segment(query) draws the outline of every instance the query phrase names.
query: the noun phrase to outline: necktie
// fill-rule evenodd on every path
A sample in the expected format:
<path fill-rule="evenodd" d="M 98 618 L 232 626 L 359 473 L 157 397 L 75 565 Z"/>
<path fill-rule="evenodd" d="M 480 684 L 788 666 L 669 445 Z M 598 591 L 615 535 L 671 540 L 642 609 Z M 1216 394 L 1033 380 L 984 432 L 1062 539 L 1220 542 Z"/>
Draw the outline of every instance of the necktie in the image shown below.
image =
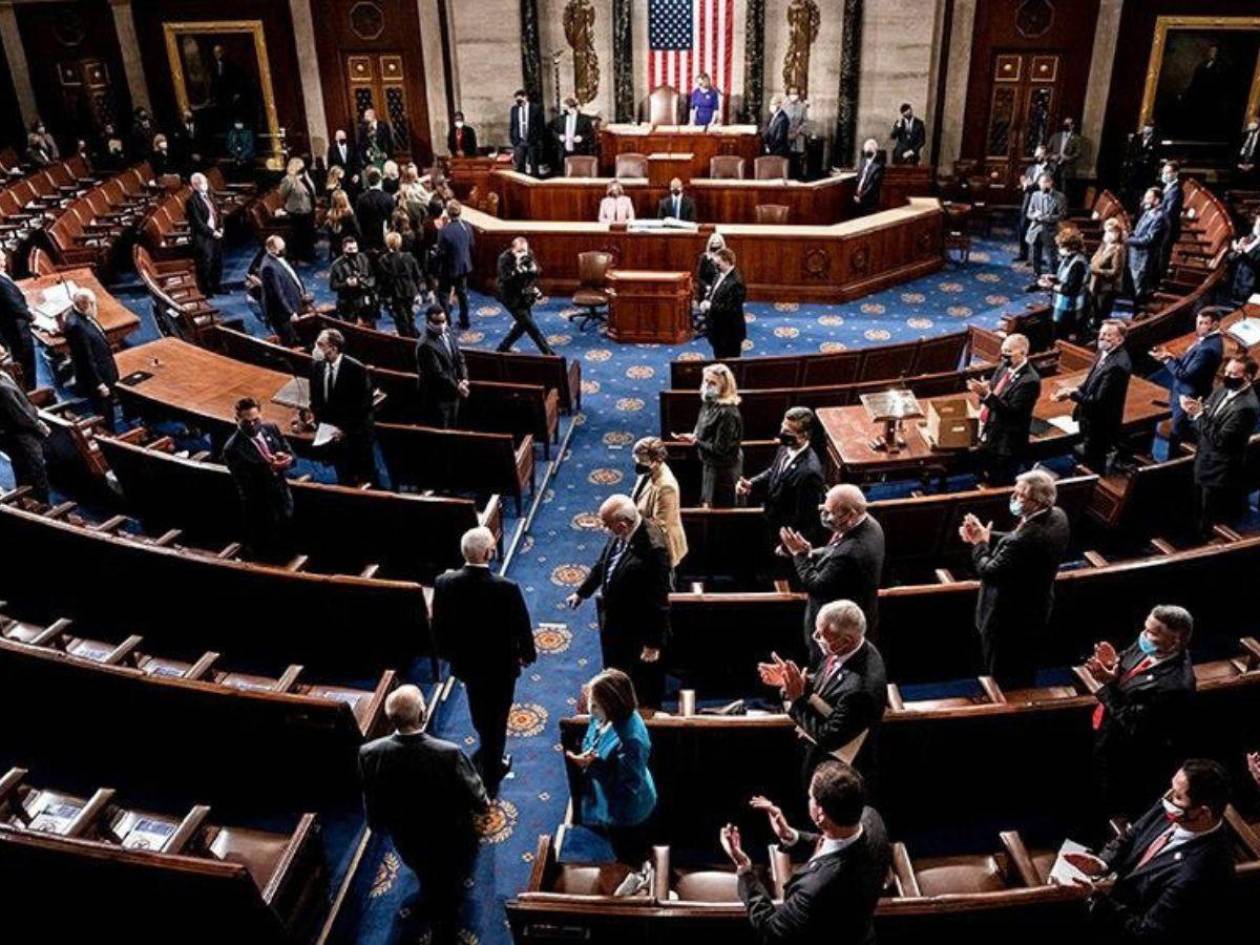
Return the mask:
<path fill-rule="evenodd" d="M 822 685 L 830 679 L 835 668 L 837 659 L 834 654 L 828 656 L 824 663 L 823 669 L 819 677 L 819 685 Z"/>
<path fill-rule="evenodd" d="M 680 218 L 680 196 L 675 196 L 673 202 L 674 206 L 673 215 L 676 218 Z"/>
<path fill-rule="evenodd" d="M 328 364 L 325 369 L 324 380 L 324 386 L 325 400 L 329 400 L 334 382 L 334 368 L 332 364 Z"/>
<path fill-rule="evenodd" d="M 1013 377 L 1013 370 L 1007 369 L 1002 375 L 992 390 L 993 396 L 1000 396 L 1008 386 Z M 987 424 L 990 413 L 988 405 L 982 407 L 979 418 L 982 426 Z"/>
<path fill-rule="evenodd" d="M 528 114 L 526 105 L 522 105 L 520 108 L 520 121 L 519 121 L 522 137 L 526 137 L 528 126 Z"/>
<path fill-rule="evenodd" d="M 607 564 L 603 577 L 603 583 L 606 588 L 626 548 L 625 539 L 617 538 L 610 550 Z"/>
<path fill-rule="evenodd" d="M 1145 671 L 1153 665 L 1154 659 L 1149 656 L 1145 656 L 1132 668 L 1124 674 L 1119 681 L 1124 682 Z M 1092 727 L 1095 732 L 1100 729 L 1106 715 L 1106 706 L 1100 702 L 1095 708 L 1091 720 Z"/>
<path fill-rule="evenodd" d="M 451 342 L 449 334 L 443 334 L 443 342 L 449 357 L 453 363 L 454 358 L 452 342 Z"/>
<path fill-rule="evenodd" d="M 1163 833 L 1158 836 L 1147 848 L 1134 868 L 1135 870 L 1143 867 L 1163 850 L 1171 840 L 1176 829 L 1175 825 L 1170 827 Z"/>
<path fill-rule="evenodd" d="M 572 151 L 574 148 L 574 135 L 575 117 L 571 115 L 566 117 L 566 124 L 565 145 L 566 151 Z"/>
<path fill-rule="evenodd" d="M 463 129 L 461 128 L 456 129 L 455 137 L 456 150 L 462 152 L 462 147 Z"/>
<path fill-rule="evenodd" d="M 269 463 L 273 460 L 273 455 L 266 443 L 264 436 L 261 431 L 254 437 L 254 442 L 263 458 Z"/>

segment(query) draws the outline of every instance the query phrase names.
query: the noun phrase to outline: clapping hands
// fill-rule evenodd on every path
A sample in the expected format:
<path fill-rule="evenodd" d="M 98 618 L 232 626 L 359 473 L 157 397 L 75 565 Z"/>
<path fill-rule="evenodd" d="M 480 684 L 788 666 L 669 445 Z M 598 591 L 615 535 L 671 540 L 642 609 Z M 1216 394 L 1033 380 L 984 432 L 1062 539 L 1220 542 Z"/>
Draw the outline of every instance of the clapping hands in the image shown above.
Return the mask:
<path fill-rule="evenodd" d="M 1086 668 L 1095 679 L 1102 683 L 1111 682 L 1117 677 L 1119 666 L 1119 657 L 1113 645 L 1107 641 L 1095 644 L 1093 655 L 1086 661 Z"/>
<path fill-rule="evenodd" d="M 791 555 L 804 554 L 808 555 L 813 550 L 808 540 L 803 537 L 798 531 L 784 526 L 779 533 L 780 542 L 783 548 Z"/>
<path fill-rule="evenodd" d="M 765 812 L 772 830 L 782 845 L 789 845 L 796 840 L 796 832 L 788 823 L 781 809 L 767 798 L 760 795 L 751 798 L 750 805 L 753 809 Z"/>
<path fill-rule="evenodd" d="M 992 522 L 983 525 L 973 513 L 967 513 L 959 529 L 960 538 L 965 542 L 972 545 L 987 543 L 990 539 L 992 530 Z"/>
<path fill-rule="evenodd" d="M 747 854 L 742 850 L 741 840 L 738 827 L 728 823 L 720 830 L 720 842 L 723 850 L 731 861 L 736 867 L 738 872 L 751 868 L 751 861 Z"/>

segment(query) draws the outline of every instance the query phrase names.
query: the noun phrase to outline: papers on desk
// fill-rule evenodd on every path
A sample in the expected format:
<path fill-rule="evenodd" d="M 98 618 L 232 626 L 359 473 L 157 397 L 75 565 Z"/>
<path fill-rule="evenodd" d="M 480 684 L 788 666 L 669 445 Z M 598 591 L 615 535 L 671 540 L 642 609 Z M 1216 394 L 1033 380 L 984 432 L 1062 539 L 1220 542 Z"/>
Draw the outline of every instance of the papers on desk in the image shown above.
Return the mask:
<path fill-rule="evenodd" d="M 279 405 L 299 409 L 308 409 L 310 404 L 310 388 L 309 379 L 294 377 L 272 396 L 271 401 Z"/>
<path fill-rule="evenodd" d="M 694 232 L 698 230 L 698 223 L 686 221 L 671 217 L 661 219 L 638 219 L 628 222 L 627 231 L 649 231 L 665 229 L 676 229 Z"/>
<path fill-rule="evenodd" d="M 1079 433 L 1079 423 L 1069 415 L 1063 415 L 1050 418 L 1047 422 L 1067 435 L 1075 435 Z"/>
<path fill-rule="evenodd" d="M 320 423 L 317 428 L 313 442 L 313 447 L 320 447 L 328 444 L 332 442 L 335 435 L 341 432 L 339 428 L 331 424 L 325 423 Z"/>
<path fill-rule="evenodd" d="M 1088 848 L 1070 839 L 1065 839 L 1058 853 L 1049 875 L 1048 884 L 1064 886 L 1076 886 L 1078 881 L 1090 882 L 1090 878 L 1086 874 L 1066 860 L 1065 854 L 1072 853 L 1081 853 L 1093 856 Z"/>
<path fill-rule="evenodd" d="M 43 290 L 38 299 L 29 304 L 34 316 L 34 326 L 37 330 L 54 333 L 60 330 L 56 319 L 71 307 L 73 293 L 79 288 L 72 280 L 65 280 Z"/>
<path fill-rule="evenodd" d="M 1244 318 L 1229 327 L 1227 333 L 1245 348 L 1249 348 L 1260 343 L 1260 318 Z M 1255 295 L 1249 300 L 1249 304 L 1260 304 L 1260 295 Z"/>

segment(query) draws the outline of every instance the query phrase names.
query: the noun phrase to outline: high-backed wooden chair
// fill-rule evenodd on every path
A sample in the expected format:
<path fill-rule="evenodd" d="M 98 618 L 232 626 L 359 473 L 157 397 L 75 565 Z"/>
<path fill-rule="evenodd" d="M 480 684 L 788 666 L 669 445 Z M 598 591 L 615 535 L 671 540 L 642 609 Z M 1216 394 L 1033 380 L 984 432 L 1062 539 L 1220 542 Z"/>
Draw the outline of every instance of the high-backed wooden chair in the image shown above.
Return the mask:
<path fill-rule="evenodd" d="M 574 305 L 587 310 L 583 313 L 575 313 L 569 316 L 578 326 L 580 331 L 592 326 L 607 322 L 606 310 L 610 300 L 607 284 L 607 273 L 612 266 L 613 258 L 610 253 L 598 251 L 588 251 L 579 254 L 579 286 L 573 297 Z"/>
<path fill-rule="evenodd" d="M 37 246 L 32 246 L 28 256 L 28 268 L 33 276 L 44 276 L 56 272 L 58 268 L 48 253 L 43 249 Z"/>
<path fill-rule="evenodd" d="M 647 121 L 653 125 L 671 125 L 678 124 L 681 101 L 681 97 L 678 91 L 668 86 L 659 86 L 651 91 L 646 102 Z"/>
<path fill-rule="evenodd" d="M 565 158 L 564 171 L 566 177 L 598 177 L 598 159 L 592 155 L 573 155 Z"/>
<path fill-rule="evenodd" d="M 743 158 L 737 155 L 716 155 L 710 159 L 709 176 L 713 179 L 733 179 L 742 180 L 745 176 L 745 162 Z"/>
<path fill-rule="evenodd" d="M 789 162 L 787 158 L 777 155 L 763 155 L 754 159 L 754 180 L 770 180 L 787 178 L 789 171 Z"/>
<path fill-rule="evenodd" d="M 645 155 L 631 152 L 617 155 L 615 162 L 614 176 L 618 178 L 647 178 L 647 159 Z"/>
<path fill-rule="evenodd" d="M 785 205 L 773 204 L 761 204 L 754 207 L 754 222 L 760 224 L 782 225 L 788 223 L 789 207 Z"/>

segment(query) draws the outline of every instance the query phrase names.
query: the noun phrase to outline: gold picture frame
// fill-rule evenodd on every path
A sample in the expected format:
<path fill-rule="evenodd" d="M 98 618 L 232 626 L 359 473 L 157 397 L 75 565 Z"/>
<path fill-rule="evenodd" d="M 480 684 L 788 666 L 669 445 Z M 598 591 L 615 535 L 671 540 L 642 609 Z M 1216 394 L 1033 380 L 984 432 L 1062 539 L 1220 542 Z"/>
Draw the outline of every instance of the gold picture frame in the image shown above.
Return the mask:
<path fill-rule="evenodd" d="M 168 22 L 163 25 L 165 44 L 174 87 L 176 102 L 181 113 L 190 108 L 190 101 L 179 44 L 181 37 L 213 35 L 246 35 L 251 37 L 257 61 L 262 102 L 268 132 L 269 152 L 268 166 L 278 166 L 282 160 L 282 143 L 262 20 L 225 20 L 221 21 L 196 21 Z"/>
<path fill-rule="evenodd" d="M 1196 30 L 1260 31 L 1260 17 L 1168 16 L 1157 17 L 1138 126 L 1153 121 L 1157 94 L 1169 32 L 1177 29 Z M 1249 91 L 1244 119 L 1257 115 L 1260 110 L 1260 57 L 1258 57 Z"/>

